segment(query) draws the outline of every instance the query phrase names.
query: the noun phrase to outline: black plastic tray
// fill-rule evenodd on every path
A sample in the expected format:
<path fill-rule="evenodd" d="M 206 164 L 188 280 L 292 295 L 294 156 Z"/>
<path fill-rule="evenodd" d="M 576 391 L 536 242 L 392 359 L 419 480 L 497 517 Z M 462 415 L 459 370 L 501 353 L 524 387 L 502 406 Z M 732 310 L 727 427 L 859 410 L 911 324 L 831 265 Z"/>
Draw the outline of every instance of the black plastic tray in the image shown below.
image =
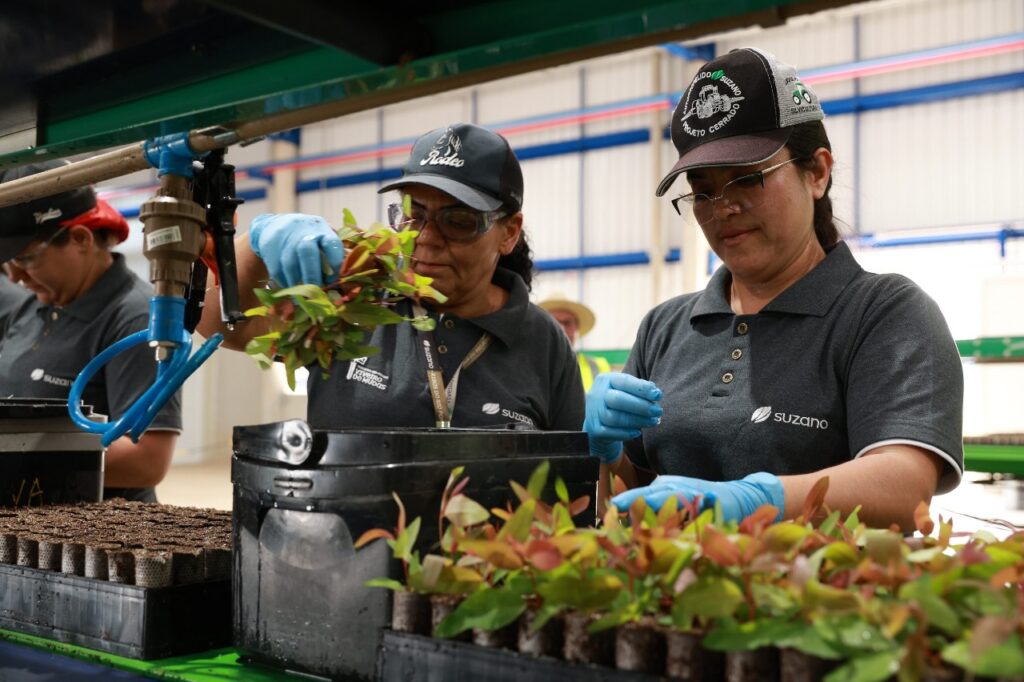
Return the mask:
<path fill-rule="evenodd" d="M 157 588 L 145 588 L 12 565 L 2 564 L 0 570 L 0 627 L 137 659 L 151 659 L 186 654 L 230 645 L 232 637 L 230 580 L 225 580 Z"/>
<path fill-rule="evenodd" d="M 377 675 L 378 682 L 445 682 L 455 680 L 485 680 L 489 682 L 637 682 L 658 682 L 663 677 L 617 670 L 600 666 L 573 664 L 550 658 L 533 657 L 506 650 L 481 647 L 472 644 L 384 630 L 378 652 Z"/>

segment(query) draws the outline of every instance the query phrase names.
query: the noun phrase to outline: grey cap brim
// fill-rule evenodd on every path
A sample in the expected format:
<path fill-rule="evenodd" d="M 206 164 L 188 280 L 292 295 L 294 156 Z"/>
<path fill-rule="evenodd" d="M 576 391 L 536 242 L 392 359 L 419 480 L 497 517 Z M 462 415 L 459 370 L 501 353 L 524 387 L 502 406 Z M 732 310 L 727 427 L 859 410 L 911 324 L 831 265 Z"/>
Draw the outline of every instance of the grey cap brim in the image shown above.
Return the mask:
<path fill-rule="evenodd" d="M 748 135 L 740 135 L 714 140 L 693 149 L 681 157 L 671 170 L 660 182 L 655 196 L 663 196 L 681 173 L 697 168 L 719 166 L 740 166 L 760 163 L 774 156 L 787 142 L 792 132 L 792 126 Z"/>
<path fill-rule="evenodd" d="M 0 264 L 6 263 L 24 250 L 28 245 L 37 240 L 44 241 L 48 239 L 61 229 L 61 225 L 55 223 L 50 226 L 29 234 L 24 234 L 4 237 L 0 237 Z"/>
<path fill-rule="evenodd" d="M 414 175 L 407 175 L 396 181 L 386 185 L 379 189 L 378 194 L 415 184 L 433 187 L 451 196 L 463 204 L 479 211 L 494 211 L 502 207 L 502 201 L 472 187 L 443 176 L 426 173 L 418 173 Z"/>

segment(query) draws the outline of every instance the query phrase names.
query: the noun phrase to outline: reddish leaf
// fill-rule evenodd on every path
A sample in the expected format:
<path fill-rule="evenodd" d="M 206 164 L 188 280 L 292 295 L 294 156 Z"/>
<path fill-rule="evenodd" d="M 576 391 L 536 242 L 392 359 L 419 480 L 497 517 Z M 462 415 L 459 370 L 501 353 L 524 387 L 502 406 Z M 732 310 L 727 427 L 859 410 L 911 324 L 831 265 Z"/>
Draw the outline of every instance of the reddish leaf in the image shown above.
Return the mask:
<path fill-rule="evenodd" d="M 399 496 L 393 490 L 392 495 L 399 509 L 399 513 L 397 527 L 397 532 L 400 533 L 406 528 L 406 512 L 403 504 Z"/>
<path fill-rule="evenodd" d="M 829 476 L 823 476 L 817 480 L 805 498 L 801 513 L 802 518 L 806 521 L 814 519 L 823 505 L 829 485 Z"/>
<path fill-rule="evenodd" d="M 1015 566 L 1007 566 L 991 576 L 989 583 L 994 587 L 998 589 L 1003 588 L 1010 584 L 1015 584 L 1021 579 L 1018 570 Z"/>
<path fill-rule="evenodd" d="M 707 526 L 705 530 L 702 545 L 704 555 L 720 566 L 733 566 L 740 563 L 740 549 L 731 542 L 726 535 L 712 526 Z"/>
<path fill-rule="evenodd" d="M 990 562 L 990 556 L 975 542 L 970 542 L 962 547 L 959 553 L 960 560 L 964 566 L 969 566 L 974 564 Z"/>
<path fill-rule="evenodd" d="M 466 477 L 459 481 L 450 493 L 450 497 L 454 497 L 460 494 L 465 488 L 468 484 L 470 479 L 467 475 Z"/>
<path fill-rule="evenodd" d="M 922 500 L 917 506 L 914 513 L 914 520 L 916 529 L 923 535 L 928 536 L 933 532 L 935 524 L 930 516 L 928 504 Z"/>
<path fill-rule="evenodd" d="M 779 510 L 771 504 L 766 504 L 759 507 L 742 521 L 739 527 L 740 532 L 753 536 L 759 536 L 766 528 L 774 523 L 779 514 Z"/>
<path fill-rule="evenodd" d="M 585 495 L 574 500 L 570 504 L 569 509 L 570 515 L 574 517 L 580 514 L 588 508 L 590 504 L 590 496 Z"/>
<path fill-rule="evenodd" d="M 362 534 L 354 544 L 354 548 L 358 549 L 362 547 L 376 539 L 385 538 L 393 541 L 396 537 L 389 531 L 382 529 L 370 529 Z"/>
<path fill-rule="evenodd" d="M 460 546 L 463 551 L 478 556 L 497 568 L 512 569 L 520 569 L 523 564 L 522 560 L 509 544 L 499 541 L 464 540 Z"/>
<path fill-rule="evenodd" d="M 533 566 L 540 570 L 545 571 L 552 570 L 562 564 L 563 560 L 562 555 L 557 546 L 546 540 L 539 539 L 530 541 L 526 548 L 526 555 Z"/>

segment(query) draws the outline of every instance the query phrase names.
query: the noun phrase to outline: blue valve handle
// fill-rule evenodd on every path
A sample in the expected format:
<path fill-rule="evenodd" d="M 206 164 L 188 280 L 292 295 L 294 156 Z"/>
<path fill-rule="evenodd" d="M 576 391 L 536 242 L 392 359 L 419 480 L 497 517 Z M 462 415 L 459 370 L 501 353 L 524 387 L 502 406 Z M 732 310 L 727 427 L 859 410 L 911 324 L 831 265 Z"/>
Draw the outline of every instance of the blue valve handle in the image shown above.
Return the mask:
<path fill-rule="evenodd" d="M 135 333 L 116 342 L 92 359 L 82 370 L 73 384 L 68 399 L 69 414 L 74 423 L 84 431 L 102 434 L 101 443 L 105 448 L 128 432 L 134 443 L 138 440 L 166 402 L 180 387 L 209 357 L 224 339 L 220 333 L 212 335 L 191 358 L 192 336 L 183 326 L 183 311 L 185 300 L 172 297 L 152 297 L 150 303 L 150 316 L 149 329 Z M 151 341 L 169 341 L 178 343 L 170 358 L 159 362 L 155 381 L 119 419 L 107 424 L 94 422 L 85 417 L 80 405 L 85 388 L 97 371 L 115 356 L 133 347 Z"/>

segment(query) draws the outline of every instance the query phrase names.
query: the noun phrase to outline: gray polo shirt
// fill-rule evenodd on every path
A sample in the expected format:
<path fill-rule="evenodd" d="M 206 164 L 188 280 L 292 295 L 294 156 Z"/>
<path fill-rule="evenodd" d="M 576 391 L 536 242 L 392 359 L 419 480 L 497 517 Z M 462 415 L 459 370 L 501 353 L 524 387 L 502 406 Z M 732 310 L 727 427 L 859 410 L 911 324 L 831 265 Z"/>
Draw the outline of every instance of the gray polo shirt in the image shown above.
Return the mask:
<path fill-rule="evenodd" d="M 149 304 L 152 288 L 128 269 L 121 254 L 114 254 L 113 264 L 87 292 L 68 305 L 60 307 L 43 304 L 33 295 L 12 312 L 0 318 L 0 394 L 6 396 L 66 399 L 77 375 L 91 359 L 117 341 L 148 326 Z M 157 367 L 152 349 L 144 343 L 116 356 L 96 374 L 85 390 L 83 400 L 98 412 L 116 418 L 122 415 L 154 381 Z M 149 429 L 181 431 L 180 394 L 175 394 L 157 415 Z M 155 500 L 152 488 L 134 489 L 106 489 L 105 497 L 127 496 L 131 499 Z"/>
<path fill-rule="evenodd" d="M 580 430 L 584 416 L 584 396 L 575 355 L 564 333 L 546 312 L 529 302 L 526 286 L 517 274 L 498 268 L 492 281 L 510 292 L 508 303 L 496 313 L 470 319 L 428 313 L 438 321 L 434 336 L 446 384 L 485 331 L 495 338 L 480 358 L 461 373 L 452 420 L 452 427 L 490 427 L 519 423 L 543 430 Z M 427 384 L 426 365 L 415 328 L 408 324 L 378 327 L 366 342 L 383 352 L 363 359 L 337 362 L 326 379 L 318 365 L 310 366 L 308 418 L 314 428 L 373 427 L 433 427 L 436 421 Z M 409 303 L 402 303 L 399 312 L 412 316 Z"/>
<path fill-rule="evenodd" d="M 0 271 L 0 325 L 2 325 L 4 319 L 23 304 L 28 298 L 32 297 L 32 293 L 19 285 L 14 283 L 8 279 L 4 273 Z"/>
<path fill-rule="evenodd" d="M 945 463 L 938 492 L 950 491 L 959 481 L 963 468 L 962 427 L 963 377 L 958 351 L 936 303 L 911 281 L 899 275 L 867 273 L 856 263 L 845 242 L 832 247 L 825 260 L 754 315 L 734 315 L 727 300 L 732 274 L 721 266 L 704 291 L 677 297 L 653 309 L 644 319 L 624 372 L 655 382 L 664 392 L 662 424 L 645 430 L 641 438 L 625 444 L 632 462 L 659 473 L 677 474 L 718 481 L 739 479 L 752 472 L 765 471 L 781 475 L 812 472 L 851 460 L 880 445 L 904 442 L 936 453 Z"/>

